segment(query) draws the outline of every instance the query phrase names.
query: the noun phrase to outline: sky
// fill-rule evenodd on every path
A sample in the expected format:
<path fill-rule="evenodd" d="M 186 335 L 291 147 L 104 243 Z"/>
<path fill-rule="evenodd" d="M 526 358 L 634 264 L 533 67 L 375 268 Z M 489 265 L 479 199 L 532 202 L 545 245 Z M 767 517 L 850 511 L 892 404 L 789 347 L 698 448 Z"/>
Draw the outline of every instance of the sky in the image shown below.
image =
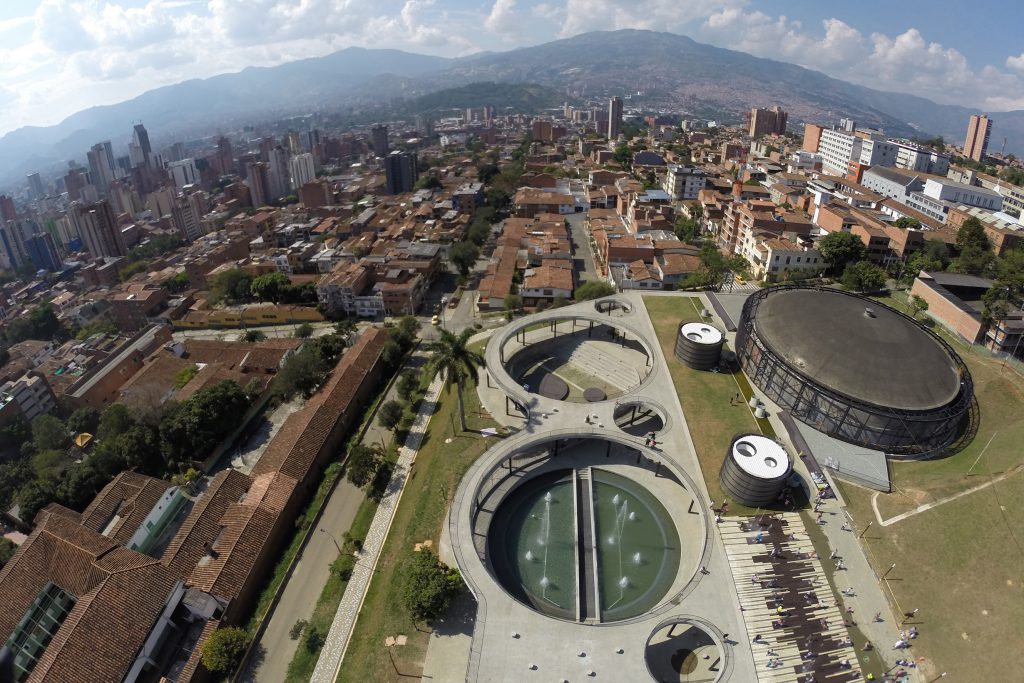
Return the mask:
<path fill-rule="evenodd" d="M 965 11 L 963 0 L 860 0 L 854 4 L 801 0 L 0 0 L 0 134 L 25 125 L 52 125 L 82 108 L 124 101 L 153 88 L 195 78 L 322 55 L 351 46 L 390 48 L 443 56 L 460 56 L 483 50 L 505 50 L 568 37 L 591 30 L 629 28 L 664 30 L 687 35 L 698 41 L 794 63 L 870 87 L 920 95 L 939 101 L 994 111 L 1024 108 L 1024 3 L 1014 0 L 990 0 L 970 4 L 980 11 Z"/>

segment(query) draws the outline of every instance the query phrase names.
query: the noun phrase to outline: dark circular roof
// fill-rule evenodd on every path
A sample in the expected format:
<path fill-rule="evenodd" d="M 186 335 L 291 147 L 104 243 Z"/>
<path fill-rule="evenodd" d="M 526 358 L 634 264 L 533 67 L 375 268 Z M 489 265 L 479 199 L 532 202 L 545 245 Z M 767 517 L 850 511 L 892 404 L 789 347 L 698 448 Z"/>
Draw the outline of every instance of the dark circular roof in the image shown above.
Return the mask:
<path fill-rule="evenodd" d="M 569 387 L 567 383 L 559 377 L 551 373 L 546 373 L 542 379 L 538 388 L 538 393 L 544 397 L 556 400 L 563 400 L 569 395 Z"/>
<path fill-rule="evenodd" d="M 926 331 L 900 314 L 870 300 L 836 291 L 806 289 L 780 290 L 769 294 L 758 306 L 753 327 L 760 339 L 792 367 L 822 385 L 849 397 L 875 405 L 908 410 L 930 410 L 949 404 L 959 393 L 960 379 L 956 365 L 945 348 Z"/>

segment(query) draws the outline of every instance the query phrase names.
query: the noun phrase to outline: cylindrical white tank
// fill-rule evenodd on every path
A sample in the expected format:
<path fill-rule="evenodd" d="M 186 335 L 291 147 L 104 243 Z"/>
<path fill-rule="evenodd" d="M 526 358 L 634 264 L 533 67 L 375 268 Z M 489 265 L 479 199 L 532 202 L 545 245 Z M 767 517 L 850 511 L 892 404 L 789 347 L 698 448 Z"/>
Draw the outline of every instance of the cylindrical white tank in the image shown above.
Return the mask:
<path fill-rule="evenodd" d="M 681 323 L 677 337 L 675 347 L 675 354 L 677 358 L 689 367 L 700 370 L 709 370 L 719 364 L 723 345 L 725 340 L 723 333 L 716 328 L 708 324 L 699 322 Z"/>
<path fill-rule="evenodd" d="M 751 507 L 765 506 L 775 502 L 785 486 L 792 469 L 792 460 L 783 446 L 777 442 L 761 435 L 747 434 L 734 437 L 720 472 L 720 482 L 726 492 L 740 502 Z"/>

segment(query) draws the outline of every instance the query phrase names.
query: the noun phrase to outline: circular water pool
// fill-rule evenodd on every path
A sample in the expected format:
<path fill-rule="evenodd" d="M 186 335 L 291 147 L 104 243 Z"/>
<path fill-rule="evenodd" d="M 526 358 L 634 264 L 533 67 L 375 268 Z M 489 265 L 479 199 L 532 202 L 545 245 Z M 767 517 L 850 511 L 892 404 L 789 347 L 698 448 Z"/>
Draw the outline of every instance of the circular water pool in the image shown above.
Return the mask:
<path fill-rule="evenodd" d="M 511 492 L 498 507 L 488 530 L 488 554 L 495 577 L 514 598 L 549 616 L 575 621 L 604 622 L 628 619 L 647 612 L 659 603 L 675 580 L 680 564 L 679 536 L 668 512 L 646 488 L 628 477 L 597 468 L 557 470 L 534 477 Z"/>

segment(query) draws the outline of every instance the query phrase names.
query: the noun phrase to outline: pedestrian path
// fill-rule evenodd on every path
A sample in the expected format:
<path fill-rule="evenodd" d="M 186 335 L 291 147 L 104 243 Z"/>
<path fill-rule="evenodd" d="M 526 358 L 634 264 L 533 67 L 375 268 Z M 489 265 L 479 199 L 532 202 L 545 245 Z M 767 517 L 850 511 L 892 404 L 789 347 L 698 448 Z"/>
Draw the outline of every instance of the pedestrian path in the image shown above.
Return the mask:
<path fill-rule="evenodd" d="M 380 502 L 363 544 L 363 547 L 337 611 L 311 679 L 311 683 L 333 683 L 337 677 L 367 590 L 393 519 L 411 468 L 417 454 L 444 383 L 442 376 L 437 374 L 429 386 L 416 418 L 402 447 L 391 479 Z"/>
<path fill-rule="evenodd" d="M 798 512 L 746 518 L 726 518 L 718 525 L 727 553 L 748 634 L 751 638 L 758 681 L 775 683 L 813 681 L 849 681 L 861 679 L 861 671 L 845 625 L 846 614 L 835 602 L 820 561 L 815 552 Z"/>

